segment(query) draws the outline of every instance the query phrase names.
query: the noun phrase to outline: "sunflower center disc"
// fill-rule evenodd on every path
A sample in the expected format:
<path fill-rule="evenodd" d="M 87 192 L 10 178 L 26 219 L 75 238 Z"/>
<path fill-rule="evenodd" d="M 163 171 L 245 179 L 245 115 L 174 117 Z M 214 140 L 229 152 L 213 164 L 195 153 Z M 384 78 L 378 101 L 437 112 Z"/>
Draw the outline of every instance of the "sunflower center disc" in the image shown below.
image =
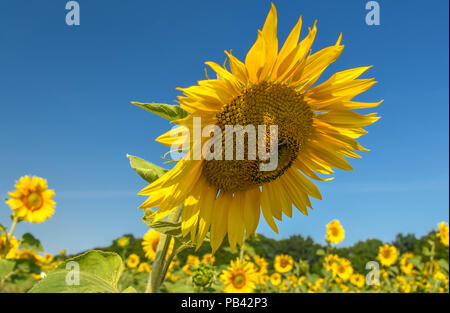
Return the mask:
<path fill-rule="evenodd" d="M 233 192 L 244 191 L 274 180 L 282 175 L 292 164 L 310 136 L 311 132 L 313 114 L 310 108 L 305 102 L 302 95 L 289 86 L 264 82 L 245 89 L 242 94 L 235 98 L 223 108 L 222 112 L 217 114 L 218 124 L 222 130 L 222 160 L 214 160 L 204 161 L 203 173 L 210 184 L 225 192 Z M 278 125 L 278 160 L 276 169 L 272 171 L 260 171 L 260 164 L 270 162 L 261 159 L 257 153 L 255 160 L 248 160 L 248 136 L 244 132 L 244 160 L 225 160 L 225 125 L 242 126 L 253 125 L 257 133 L 259 125 L 266 125 L 266 151 L 270 152 L 270 125 Z M 233 146 L 236 151 L 236 135 Z"/>
<path fill-rule="evenodd" d="M 27 197 L 27 201 L 29 205 L 33 208 L 38 206 L 41 202 L 41 198 L 40 195 L 34 192 Z"/>

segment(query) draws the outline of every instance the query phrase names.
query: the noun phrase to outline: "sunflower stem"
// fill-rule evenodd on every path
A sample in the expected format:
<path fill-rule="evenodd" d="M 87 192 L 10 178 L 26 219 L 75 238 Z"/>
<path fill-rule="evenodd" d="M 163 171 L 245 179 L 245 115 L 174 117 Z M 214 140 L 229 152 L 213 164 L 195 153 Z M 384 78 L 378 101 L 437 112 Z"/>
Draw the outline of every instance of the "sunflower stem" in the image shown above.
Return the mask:
<path fill-rule="evenodd" d="M 14 216 L 12 224 L 9 232 L 6 237 L 6 243 L 5 247 L 4 256 L 2 257 L 6 258 L 7 253 L 8 255 L 9 249 L 10 241 L 12 237 L 16 227 L 19 220 L 20 219 L 16 216 Z"/>
<path fill-rule="evenodd" d="M 157 249 L 155 259 L 152 266 L 152 271 L 149 276 L 146 289 L 146 293 L 156 293 L 160 292 L 160 287 L 164 281 L 165 275 L 167 271 L 166 267 L 166 263 L 172 260 L 167 260 L 167 256 L 172 238 L 172 236 L 161 233 L 160 240 Z M 184 205 L 180 205 L 169 215 L 168 222 L 177 222 L 180 218 L 183 206 Z"/>
<path fill-rule="evenodd" d="M 240 258 L 239 256 L 240 261 L 242 261 L 244 257 L 244 249 L 246 238 L 246 232 L 244 232 L 244 234 L 241 247 L 240 248 Z"/>

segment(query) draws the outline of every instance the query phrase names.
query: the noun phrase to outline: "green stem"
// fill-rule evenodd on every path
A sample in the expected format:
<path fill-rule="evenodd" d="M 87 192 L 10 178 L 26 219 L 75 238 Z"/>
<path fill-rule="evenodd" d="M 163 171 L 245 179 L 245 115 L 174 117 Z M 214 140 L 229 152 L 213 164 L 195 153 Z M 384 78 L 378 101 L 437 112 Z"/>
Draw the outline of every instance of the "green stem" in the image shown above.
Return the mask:
<path fill-rule="evenodd" d="M 172 236 L 164 234 L 161 234 L 156 253 L 155 259 L 152 266 L 152 271 L 149 276 L 147 284 L 146 293 L 157 293 L 160 291 L 160 287 L 164 280 L 165 276 L 164 269 L 167 261 L 167 256 L 172 238 Z M 168 219 L 169 222 L 178 222 L 182 211 L 183 205 L 180 205 L 171 213 Z"/>

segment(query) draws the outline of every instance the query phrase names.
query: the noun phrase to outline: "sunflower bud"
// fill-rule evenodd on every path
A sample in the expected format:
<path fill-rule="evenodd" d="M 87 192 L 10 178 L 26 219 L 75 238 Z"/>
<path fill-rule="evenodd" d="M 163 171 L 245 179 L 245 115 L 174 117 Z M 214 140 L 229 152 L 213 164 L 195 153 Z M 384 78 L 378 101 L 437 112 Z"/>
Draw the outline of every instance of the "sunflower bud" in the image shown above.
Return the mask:
<path fill-rule="evenodd" d="M 194 270 L 192 280 L 195 286 L 198 287 L 207 287 L 211 285 L 213 283 L 215 274 L 213 269 L 210 265 L 204 264 L 200 264 L 199 267 Z"/>

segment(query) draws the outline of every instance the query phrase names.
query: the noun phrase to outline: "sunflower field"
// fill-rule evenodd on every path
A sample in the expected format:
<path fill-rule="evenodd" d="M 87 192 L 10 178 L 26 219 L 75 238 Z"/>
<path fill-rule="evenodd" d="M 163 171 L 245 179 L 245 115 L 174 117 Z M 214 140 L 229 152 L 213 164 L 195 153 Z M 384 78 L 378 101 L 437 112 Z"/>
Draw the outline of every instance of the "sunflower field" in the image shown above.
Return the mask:
<path fill-rule="evenodd" d="M 168 258 L 164 271 L 165 278 L 160 287 L 160 292 L 194 293 L 216 292 L 247 293 L 406 293 L 449 293 L 449 226 L 444 222 L 439 223 L 437 229 L 418 239 L 413 235 L 400 235 L 390 244 L 374 239 L 359 242 L 350 247 L 337 247 L 345 239 L 345 230 L 338 220 L 332 220 L 324 229 L 324 245 L 298 235 L 279 241 L 257 234 L 248 237 L 239 250 L 232 251 L 227 241 L 212 255 L 208 241 L 197 249 L 185 246 L 175 257 L 172 250 L 177 249 L 174 237 L 168 245 Z M 13 212 L 10 230 L 0 224 L 0 292 L 143 292 L 148 291 L 162 233 L 151 228 L 141 239 L 129 234 L 114 240 L 111 246 L 95 249 L 76 255 L 68 255 L 64 249 L 57 255 L 45 254 L 42 243 L 30 233 L 25 233 L 20 239 L 14 236 L 15 226 L 25 221 L 36 223 L 50 217 L 53 212 L 54 203 L 52 199 L 54 192 L 48 189 L 46 179 L 25 176 L 16 183 L 17 190 L 9 195 L 27 195 L 30 203 L 36 196 L 43 202 L 38 215 L 28 214 L 19 216 L 20 209 Z M 77 264 L 82 282 L 76 280 L 71 264 Z M 168 230 L 161 228 L 166 233 L 176 233 L 175 226 Z M 75 283 L 69 283 L 75 277 Z"/>
<path fill-rule="evenodd" d="M 44 244 L 30 232 L 16 237 L 18 228 L 27 222 L 38 228 L 55 213 L 57 192 L 49 188 L 46 178 L 24 175 L 8 191 L 4 204 L 12 221 L 0 221 L 0 292 L 9 293 L 275 293 L 449 293 L 449 222 L 436 221 L 436 228 L 420 239 L 411 234 L 400 234 L 390 243 L 371 238 L 346 247 L 342 244 L 348 231 L 337 218 L 323 226 L 324 241 L 320 243 L 297 234 L 282 240 L 271 239 L 256 232 L 264 220 L 274 233 L 279 233 L 283 218 L 292 218 L 295 212 L 306 219 L 313 208 L 311 199 L 322 200 L 322 195 L 314 180 L 331 184 L 336 170 L 353 171 L 350 160 L 362 158 L 361 154 L 369 152 L 358 140 L 369 132 L 365 129 L 382 118 L 373 110 L 385 101 L 377 96 L 365 103 L 354 99 L 377 85 L 374 77 L 363 77 L 373 66 L 347 67 L 326 77 L 321 76 L 341 55 L 345 47 L 342 33 L 336 33 L 331 44 L 316 50 L 313 46 L 318 34 L 317 20 L 304 27 L 303 17 L 299 15 L 284 42 L 279 41 L 277 7 L 272 3 L 263 24 L 245 57 L 240 59 L 230 49 L 225 52 L 223 65 L 207 60 L 204 78 L 187 87 L 178 87 L 177 104 L 131 102 L 144 114 L 152 113 L 173 124 L 173 129 L 159 132 L 156 141 L 169 149 L 162 157 L 171 166 L 161 167 L 136 156 L 126 154 L 132 169 L 145 183 L 145 187 L 132 193 L 141 196 L 142 221 L 149 229 L 137 238 L 130 233 L 113 240 L 112 245 L 70 255 L 63 249 L 56 255 L 45 253 Z M 137 135 L 147 141 L 147 123 Z"/>

